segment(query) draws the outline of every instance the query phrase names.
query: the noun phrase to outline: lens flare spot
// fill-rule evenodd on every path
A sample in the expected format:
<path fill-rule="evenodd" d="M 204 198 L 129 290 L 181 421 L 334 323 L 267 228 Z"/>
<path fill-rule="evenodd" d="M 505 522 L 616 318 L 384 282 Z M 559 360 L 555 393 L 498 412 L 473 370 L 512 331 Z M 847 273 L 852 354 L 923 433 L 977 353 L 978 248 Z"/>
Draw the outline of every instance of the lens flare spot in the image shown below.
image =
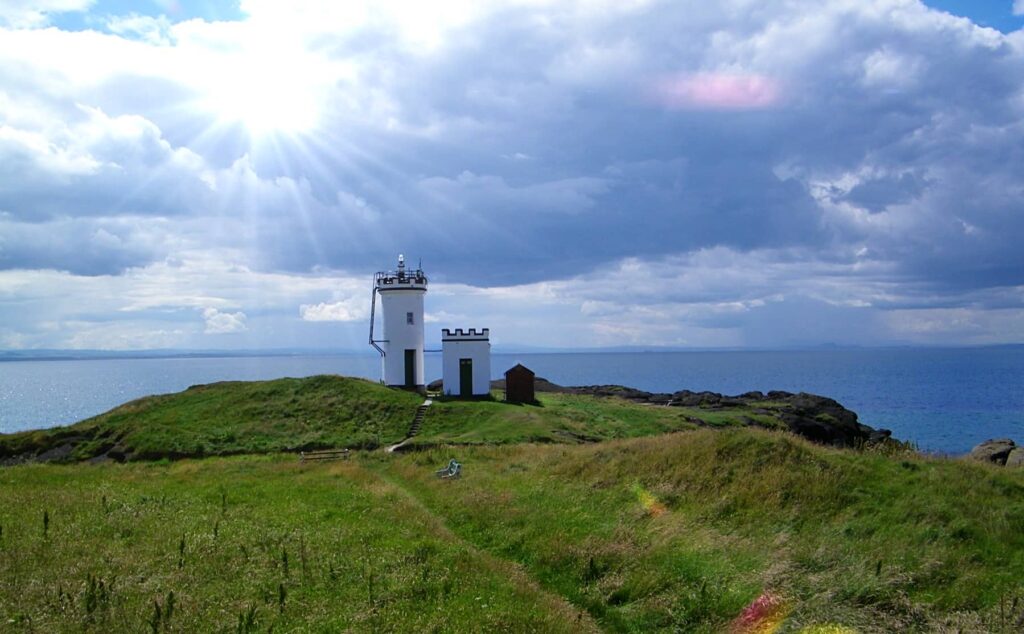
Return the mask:
<path fill-rule="evenodd" d="M 710 73 L 698 73 L 690 75 L 679 75 L 664 78 L 656 82 L 653 87 L 652 96 L 658 104 L 671 109 L 700 110 L 755 110 L 773 107 L 782 101 L 782 88 L 780 82 L 768 76 L 752 74 Z"/>
<path fill-rule="evenodd" d="M 732 623 L 729 631 L 733 634 L 772 634 L 778 630 L 788 616 L 790 609 L 783 598 L 770 592 L 765 592 L 744 609 Z"/>
<path fill-rule="evenodd" d="M 658 517 L 667 512 L 667 508 L 651 493 L 638 483 L 634 485 L 634 491 L 640 503 L 651 517 Z"/>

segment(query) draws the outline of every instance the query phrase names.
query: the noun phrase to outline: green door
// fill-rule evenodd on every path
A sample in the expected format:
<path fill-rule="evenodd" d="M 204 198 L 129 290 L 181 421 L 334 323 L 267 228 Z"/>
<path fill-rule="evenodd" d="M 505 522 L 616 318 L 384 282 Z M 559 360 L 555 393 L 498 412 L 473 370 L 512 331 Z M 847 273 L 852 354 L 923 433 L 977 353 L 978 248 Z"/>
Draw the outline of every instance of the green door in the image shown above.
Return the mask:
<path fill-rule="evenodd" d="M 405 386 L 409 388 L 416 388 L 415 373 L 416 349 L 405 349 Z"/>
<path fill-rule="evenodd" d="M 473 377 L 472 358 L 462 358 L 459 363 L 460 377 L 460 396 L 473 396 Z"/>

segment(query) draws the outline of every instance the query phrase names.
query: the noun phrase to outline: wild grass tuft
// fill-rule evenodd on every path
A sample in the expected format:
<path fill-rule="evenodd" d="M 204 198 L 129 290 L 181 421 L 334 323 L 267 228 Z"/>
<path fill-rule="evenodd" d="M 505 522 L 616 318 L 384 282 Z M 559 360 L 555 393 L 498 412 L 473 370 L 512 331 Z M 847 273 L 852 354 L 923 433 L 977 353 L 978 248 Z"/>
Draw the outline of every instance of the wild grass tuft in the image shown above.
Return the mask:
<path fill-rule="evenodd" d="M 252 604 L 245 610 L 239 612 L 238 617 L 236 631 L 237 634 L 247 634 L 258 631 L 258 625 L 256 606 Z"/>

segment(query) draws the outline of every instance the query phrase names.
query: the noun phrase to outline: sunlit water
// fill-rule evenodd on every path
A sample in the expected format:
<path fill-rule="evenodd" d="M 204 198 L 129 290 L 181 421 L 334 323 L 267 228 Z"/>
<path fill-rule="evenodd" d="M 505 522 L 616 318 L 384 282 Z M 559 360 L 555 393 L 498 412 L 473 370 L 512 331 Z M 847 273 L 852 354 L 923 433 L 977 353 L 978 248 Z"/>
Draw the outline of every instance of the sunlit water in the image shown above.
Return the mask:
<path fill-rule="evenodd" d="M 652 391 L 705 390 L 734 394 L 750 390 L 806 391 L 831 396 L 859 414 L 863 423 L 891 429 L 898 438 L 915 441 L 922 449 L 960 454 L 986 438 L 1010 437 L 1024 443 L 1024 348 L 993 348 L 989 349 L 926 349 L 734 352 L 495 354 L 491 363 L 496 376 L 519 361 L 550 381 L 565 385 L 622 384 Z M 379 360 L 371 355 L 340 355 L 207 358 L 56 360 L 0 362 L 0 433 L 71 423 L 102 412 L 131 399 L 150 394 L 179 391 L 191 385 L 224 380 L 248 380 L 330 373 L 378 379 L 380 370 Z M 427 378 L 440 378 L 440 355 L 427 354 Z"/>

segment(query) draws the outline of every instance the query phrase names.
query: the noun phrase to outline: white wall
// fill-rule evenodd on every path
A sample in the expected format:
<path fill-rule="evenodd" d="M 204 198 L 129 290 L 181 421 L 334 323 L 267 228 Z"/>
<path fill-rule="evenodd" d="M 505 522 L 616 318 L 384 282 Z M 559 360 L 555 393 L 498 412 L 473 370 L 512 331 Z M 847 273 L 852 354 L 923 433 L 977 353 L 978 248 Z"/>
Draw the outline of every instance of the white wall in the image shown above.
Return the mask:
<path fill-rule="evenodd" d="M 445 395 L 460 396 L 471 396 L 460 394 L 460 359 L 469 358 L 473 360 L 473 395 L 480 396 L 489 394 L 491 373 L 490 362 L 490 346 L 489 341 L 462 341 L 442 340 L 443 387 Z"/>
<path fill-rule="evenodd" d="M 379 291 L 383 321 L 383 339 L 387 341 L 382 346 L 385 351 L 384 372 L 386 385 L 397 386 L 405 386 L 405 349 L 416 349 L 415 382 L 417 386 L 424 386 L 424 327 L 423 322 L 425 289 L 389 289 Z M 407 316 L 409 312 L 413 313 L 413 325 L 407 324 Z"/>

